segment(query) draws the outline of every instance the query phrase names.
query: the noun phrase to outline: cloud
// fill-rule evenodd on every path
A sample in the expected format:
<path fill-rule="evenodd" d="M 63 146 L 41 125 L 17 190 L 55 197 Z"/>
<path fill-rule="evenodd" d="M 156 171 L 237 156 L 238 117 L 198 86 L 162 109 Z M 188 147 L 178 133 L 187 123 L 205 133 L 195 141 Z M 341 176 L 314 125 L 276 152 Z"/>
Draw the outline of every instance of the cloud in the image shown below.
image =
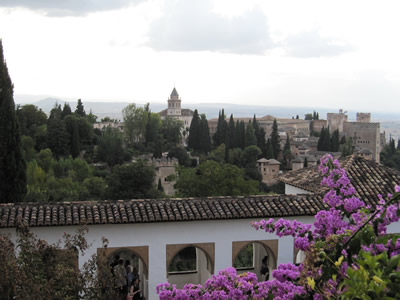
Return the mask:
<path fill-rule="evenodd" d="M 122 8 L 142 1 L 144 0 L 0 0 L 0 7 L 15 8 L 21 7 L 37 11 L 41 11 L 50 16 L 79 16 L 86 15 L 89 13 L 101 11 L 112 10 Z"/>
<path fill-rule="evenodd" d="M 326 57 L 339 55 L 353 49 L 349 46 L 340 41 L 337 41 L 322 37 L 317 30 L 312 31 L 304 32 L 294 35 L 290 36 L 281 44 L 286 51 L 288 56 L 298 57 L 302 58 L 321 57 Z"/>
<path fill-rule="evenodd" d="M 179 51 L 208 51 L 228 53 L 249 54 L 262 54 L 266 50 L 272 47 L 268 29 L 266 16 L 259 10 L 254 9 L 246 12 L 240 16 L 230 17 L 226 17 L 212 12 L 211 2 L 207 0 L 195 0 L 187 1 L 181 0 L 175 1 L 171 0 L 166 2 L 164 15 L 151 24 L 149 32 L 149 40 L 148 45 L 156 50 Z"/>
<path fill-rule="evenodd" d="M 226 17 L 213 12 L 210 0 L 166 0 L 164 8 L 164 14 L 151 23 L 148 35 L 149 39 L 147 45 L 156 50 L 165 51 L 206 51 L 242 54 L 265 54 L 267 50 L 276 49 L 283 49 L 288 56 L 303 58 L 331 56 L 339 55 L 350 50 L 350 47 L 341 42 L 322 37 L 317 30 L 299 33 L 278 42 L 273 41 L 270 34 L 266 15 L 260 9 L 254 8 L 236 17 Z"/>

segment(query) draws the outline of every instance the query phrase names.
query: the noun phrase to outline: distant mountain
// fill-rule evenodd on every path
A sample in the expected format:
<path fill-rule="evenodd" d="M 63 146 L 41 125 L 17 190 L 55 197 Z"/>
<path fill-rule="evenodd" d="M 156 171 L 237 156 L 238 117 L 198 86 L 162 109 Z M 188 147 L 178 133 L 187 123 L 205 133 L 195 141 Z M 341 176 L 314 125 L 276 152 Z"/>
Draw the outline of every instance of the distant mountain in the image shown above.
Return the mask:
<path fill-rule="evenodd" d="M 183 108 L 188 108 L 193 110 L 198 109 L 200 114 L 206 114 L 207 118 L 210 119 L 218 117 L 219 111 L 223 108 L 226 116 L 229 117 L 231 113 L 236 117 L 251 117 L 255 114 L 259 117 L 270 115 L 281 118 L 290 118 L 298 116 L 303 119 L 306 113 L 312 113 L 314 110 L 318 112 L 321 119 L 326 119 L 327 112 L 338 112 L 338 110 L 316 107 L 312 108 L 308 107 L 284 107 L 278 106 L 244 105 L 221 103 L 186 103 L 183 101 Z M 91 111 L 100 118 L 108 116 L 115 119 L 122 119 L 122 109 L 127 106 L 130 102 L 97 102 L 83 101 L 86 112 Z M 68 102 L 74 111 L 77 101 L 66 101 L 62 99 L 49 97 L 36 102 L 23 102 L 33 104 L 41 108 L 44 112 L 49 113 L 56 103 L 64 105 L 64 102 Z M 372 121 L 381 122 L 400 122 L 398 114 L 392 113 L 372 112 Z M 150 111 L 157 112 L 167 108 L 167 103 L 150 102 Z M 348 111 L 349 120 L 355 120 L 356 116 L 356 111 Z M 144 103 L 135 103 L 143 107 Z"/>

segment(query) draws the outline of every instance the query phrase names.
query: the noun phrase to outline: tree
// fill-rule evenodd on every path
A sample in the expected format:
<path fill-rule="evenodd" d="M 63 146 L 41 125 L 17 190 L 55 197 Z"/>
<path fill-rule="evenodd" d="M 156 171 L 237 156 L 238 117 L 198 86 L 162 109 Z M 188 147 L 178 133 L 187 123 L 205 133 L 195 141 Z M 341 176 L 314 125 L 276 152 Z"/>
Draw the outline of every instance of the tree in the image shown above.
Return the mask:
<path fill-rule="evenodd" d="M 2 42 L 0 39 L 0 202 L 7 203 L 23 201 L 27 191 L 26 182 L 26 163 L 22 154 L 19 123 L 16 114 L 13 96 L 13 85 L 9 75 L 6 63 L 4 58 Z"/>
<path fill-rule="evenodd" d="M 26 104 L 21 107 L 19 105 L 16 112 L 19 122 L 21 131 L 21 135 L 25 135 L 35 139 L 36 132 L 37 128 L 47 123 L 47 117 L 45 113 L 40 109 L 34 105 L 30 104 Z"/>
<path fill-rule="evenodd" d="M 84 107 L 81 100 L 82 99 L 78 99 L 76 109 L 74 113 L 79 116 L 82 117 L 86 117 L 86 113 L 84 109 Z"/>
<path fill-rule="evenodd" d="M 219 113 L 217 128 L 215 133 L 213 137 L 214 145 L 216 147 L 226 142 L 227 131 L 228 127 L 227 123 L 225 119 L 224 109 L 222 109 Z"/>
<path fill-rule="evenodd" d="M 288 168 L 290 167 L 290 163 L 292 156 L 290 142 L 289 136 L 287 133 L 287 137 L 285 145 L 283 150 L 283 154 L 284 162 L 286 166 L 286 168 Z"/>
<path fill-rule="evenodd" d="M 340 141 L 339 138 L 339 130 L 337 129 L 334 131 L 333 131 L 330 142 L 330 150 L 334 152 L 338 152 L 339 150 Z"/>
<path fill-rule="evenodd" d="M 175 147 L 169 150 L 167 157 L 170 158 L 174 158 L 178 159 L 179 164 L 185 166 L 189 166 L 191 162 L 190 159 L 190 158 L 186 150 L 182 147 L 178 147 Z"/>
<path fill-rule="evenodd" d="M 320 135 L 317 146 L 318 151 L 332 151 L 331 148 L 331 140 L 329 126 L 328 128 L 322 127 L 321 130 Z M 338 143 L 338 141 L 335 137 L 335 142 L 337 141 Z M 337 138 L 339 137 L 338 135 Z"/>
<path fill-rule="evenodd" d="M 257 145 L 257 141 L 253 126 L 251 122 L 249 122 L 246 127 L 245 142 L 245 147 L 247 147 L 253 145 Z"/>
<path fill-rule="evenodd" d="M 144 107 L 140 107 L 136 106 L 137 105 L 133 103 L 125 107 L 122 111 L 124 123 L 124 133 L 129 144 L 133 144 L 141 142 L 145 139 L 146 126 L 148 121 L 149 104 L 147 103 Z"/>
<path fill-rule="evenodd" d="M 163 121 L 162 119 L 162 124 L 160 130 L 160 134 L 162 138 L 162 143 L 163 141 L 162 147 L 163 151 L 166 151 L 182 143 L 182 138 L 181 131 L 183 127 L 183 122 L 180 120 L 170 117 L 166 117 Z"/>
<path fill-rule="evenodd" d="M 160 135 L 159 138 L 156 140 L 154 148 L 153 157 L 156 158 L 162 158 L 162 144 L 161 142 L 162 138 Z"/>
<path fill-rule="evenodd" d="M 75 122 L 73 125 L 72 137 L 71 148 L 71 154 L 73 158 L 75 158 L 79 156 L 80 152 L 80 139 L 79 135 L 78 126 Z"/>
<path fill-rule="evenodd" d="M 277 159 L 279 155 L 280 151 L 280 142 L 278 130 L 277 120 L 275 119 L 274 118 L 272 129 L 271 137 L 270 141 L 273 152 L 273 158 Z"/>
<path fill-rule="evenodd" d="M 198 152 L 200 148 L 201 144 L 200 143 L 200 120 L 197 109 L 195 109 L 191 123 L 189 130 L 188 144 L 188 148 L 192 150 L 194 150 L 194 152 Z"/>
<path fill-rule="evenodd" d="M 210 152 L 211 148 L 211 141 L 209 129 L 208 122 L 205 115 L 203 114 L 201 115 L 200 124 L 200 137 L 199 135 L 200 144 L 199 151 L 202 153 L 207 155 Z"/>
<path fill-rule="evenodd" d="M 63 108 L 62 112 L 62 116 L 60 116 L 64 119 L 67 116 L 72 114 L 72 111 L 70 106 L 69 103 L 65 102 Z M 82 106 L 82 103 L 81 104 Z"/>
<path fill-rule="evenodd" d="M 274 158 L 274 154 L 272 145 L 271 144 L 270 139 L 267 140 L 266 149 L 266 157 L 267 159 L 271 159 Z"/>
<path fill-rule="evenodd" d="M 146 146 L 148 146 L 150 151 L 154 148 L 155 144 L 157 141 L 161 124 L 161 120 L 159 114 L 150 112 L 149 110 L 148 114 L 148 118 L 146 126 L 145 134 L 145 138 Z"/>
<path fill-rule="evenodd" d="M 103 129 L 101 136 L 99 138 L 98 145 L 95 152 L 96 156 L 99 161 L 105 162 L 111 167 L 115 165 L 123 162 L 126 157 L 126 153 L 123 144 L 123 138 L 122 133 L 117 129 L 109 127 Z"/>
<path fill-rule="evenodd" d="M 207 160 L 199 165 L 197 168 L 180 168 L 178 178 L 175 187 L 179 196 L 188 197 L 195 197 L 242 195 L 256 194 L 258 191 L 258 182 L 254 180 L 244 180 L 244 172 L 238 167 L 227 163 L 221 164 L 215 161 Z"/>
<path fill-rule="evenodd" d="M 69 141 L 70 137 L 67 131 L 65 121 L 61 117 L 62 113 L 60 105 L 55 104 L 57 105 L 51 110 L 47 126 L 47 142 L 49 147 L 56 158 L 60 158 L 60 157 L 68 155 L 70 151 L 70 145 Z"/>
<path fill-rule="evenodd" d="M 155 198 L 159 195 L 156 188 L 154 185 L 155 172 L 153 167 L 140 160 L 136 162 L 128 164 L 114 166 L 110 175 L 106 179 L 108 187 L 107 190 L 107 194 L 110 199 L 132 199 Z"/>

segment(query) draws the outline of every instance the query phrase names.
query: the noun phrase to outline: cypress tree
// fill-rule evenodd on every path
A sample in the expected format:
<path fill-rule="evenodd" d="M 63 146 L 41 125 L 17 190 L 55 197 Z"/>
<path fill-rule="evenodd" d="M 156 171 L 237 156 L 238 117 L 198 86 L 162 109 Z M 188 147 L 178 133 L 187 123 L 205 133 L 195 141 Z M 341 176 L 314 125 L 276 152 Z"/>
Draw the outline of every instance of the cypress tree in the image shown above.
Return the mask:
<path fill-rule="evenodd" d="M 161 178 L 159 178 L 158 181 L 158 188 L 157 186 L 158 191 L 163 192 L 164 192 L 164 190 L 161 182 Z"/>
<path fill-rule="evenodd" d="M 308 167 L 308 160 L 306 156 L 304 159 L 304 166 L 303 164 L 304 168 Z"/>
<path fill-rule="evenodd" d="M 76 114 L 82 117 L 86 117 L 86 113 L 84 109 L 84 107 L 82 103 L 81 99 L 78 99 L 77 105 L 76 107 L 75 114 Z"/>
<path fill-rule="evenodd" d="M 274 158 L 274 154 L 272 145 L 271 144 L 270 139 L 267 140 L 266 149 L 266 157 L 267 159 L 271 159 Z"/>
<path fill-rule="evenodd" d="M 320 133 L 317 145 L 317 150 L 319 151 L 323 151 L 323 147 L 325 136 L 325 129 L 326 128 L 322 127 Z"/>
<path fill-rule="evenodd" d="M 73 114 L 72 113 L 70 106 L 66 101 L 64 104 L 64 106 L 62 111 L 62 115 L 61 116 L 63 120 L 66 116 Z"/>
<path fill-rule="evenodd" d="M 245 147 L 245 125 L 243 121 L 240 121 L 238 130 L 239 134 L 238 135 L 239 143 L 239 147 L 242 149 L 246 148 Z"/>
<path fill-rule="evenodd" d="M 233 114 L 231 114 L 228 126 L 228 130 L 229 144 L 229 149 L 233 149 L 237 147 L 237 140 L 235 136 L 235 123 L 233 118 Z"/>
<path fill-rule="evenodd" d="M 47 137 L 48 145 L 55 157 L 58 158 L 69 154 L 70 145 L 69 142 L 69 135 L 67 131 L 65 121 L 61 119 L 62 112 L 61 110 L 61 106 L 56 104 L 56 106 L 51 110 L 47 126 Z"/>
<path fill-rule="evenodd" d="M 330 150 L 334 152 L 338 152 L 339 150 L 339 146 L 340 142 L 339 137 L 339 131 L 337 128 L 332 134 L 330 142 Z"/>
<path fill-rule="evenodd" d="M 200 145 L 200 120 L 197 109 L 195 109 L 193 117 L 191 123 L 189 131 L 188 144 L 188 148 L 194 150 L 195 152 L 199 151 Z"/>
<path fill-rule="evenodd" d="M 156 139 L 153 155 L 154 158 L 162 158 L 162 146 L 161 141 L 162 137 L 159 135 L 160 136 Z"/>
<path fill-rule="evenodd" d="M 2 43 L 0 39 L 0 202 L 5 203 L 18 202 L 23 201 L 27 191 L 26 182 L 26 163 L 23 158 L 20 139 L 20 132 L 19 123 L 16 114 L 13 96 L 13 86 L 4 57 Z"/>
<path fill-rule="evenodd" d="M 280 144 L 278 130 L 277 120 L 275 119 L 274 118 L 272 129 L 271 138 L 270 142 L 272 147 L 274 158 L 277 159 L 280 151 Z"/>
<path fill-rule="evenodd" d="M 80 152 L 80 140 L 78 126 L 76 122 L 74 122 L 73 125 L 72 137 L 71 146 L 71 154 L 73 158 L 75 158 L 79 156 Z"/>
<path fill-rule="evenodd" d="M 257 141 L 256 138 L 252 124 L 252 123 L 249 122 L 246 127 L 245 140 L 245 147 L 251 146 L 252 145 L 256 145 Z"/>
<path fill-rule="evenodd" d="M 215 147 L 218 147 L 220 144 L 225 143 L 226 139 L 227 131 L 228 126 L 226 120 L 225 121 L 224 109 L 221 109 L 223 110 L 219 112 L 219 116 L 218 121 L 217 128 L 213 138 Z"/>
<path fill-rule="evenodd" d="M 209 129 L 208 122 L 205 115 L 203 113 L 201 116 L 200 123 L 200 127 L 199 146 L 199 151 L 205 154 L 209 153 L 211 149 L 211 142 Z"/>
<path fill-rule="evenodd" d="M 265 132 L 263 127 L 260 127 L 259 133 L 259 137 L 257 142 L 257 146 L 261 149 L 262 152 L 261 157 L 266 157 L 266 147 Z"/>

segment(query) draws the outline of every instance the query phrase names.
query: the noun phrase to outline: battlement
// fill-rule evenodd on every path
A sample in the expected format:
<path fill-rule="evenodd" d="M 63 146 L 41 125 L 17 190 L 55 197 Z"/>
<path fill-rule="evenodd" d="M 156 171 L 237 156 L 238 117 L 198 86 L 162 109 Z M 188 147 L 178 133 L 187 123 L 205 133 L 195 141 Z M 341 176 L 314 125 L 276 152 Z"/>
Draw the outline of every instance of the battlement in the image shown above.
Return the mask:
<path fill-rule="evenodd" d="M 362 123 L 370 123 L 371 119 L 371 113 L 365 113 L 357 112 L 356 117 L 356 121 Z"/>
<path fill-rule="evenodd" d="M 179 164 L 178 159 L 174 158 L 168 158 L 162 157 L 164 158 L 153 158 L 150 160 L 148 161 L 155 167 L 175 167 Z"/>

